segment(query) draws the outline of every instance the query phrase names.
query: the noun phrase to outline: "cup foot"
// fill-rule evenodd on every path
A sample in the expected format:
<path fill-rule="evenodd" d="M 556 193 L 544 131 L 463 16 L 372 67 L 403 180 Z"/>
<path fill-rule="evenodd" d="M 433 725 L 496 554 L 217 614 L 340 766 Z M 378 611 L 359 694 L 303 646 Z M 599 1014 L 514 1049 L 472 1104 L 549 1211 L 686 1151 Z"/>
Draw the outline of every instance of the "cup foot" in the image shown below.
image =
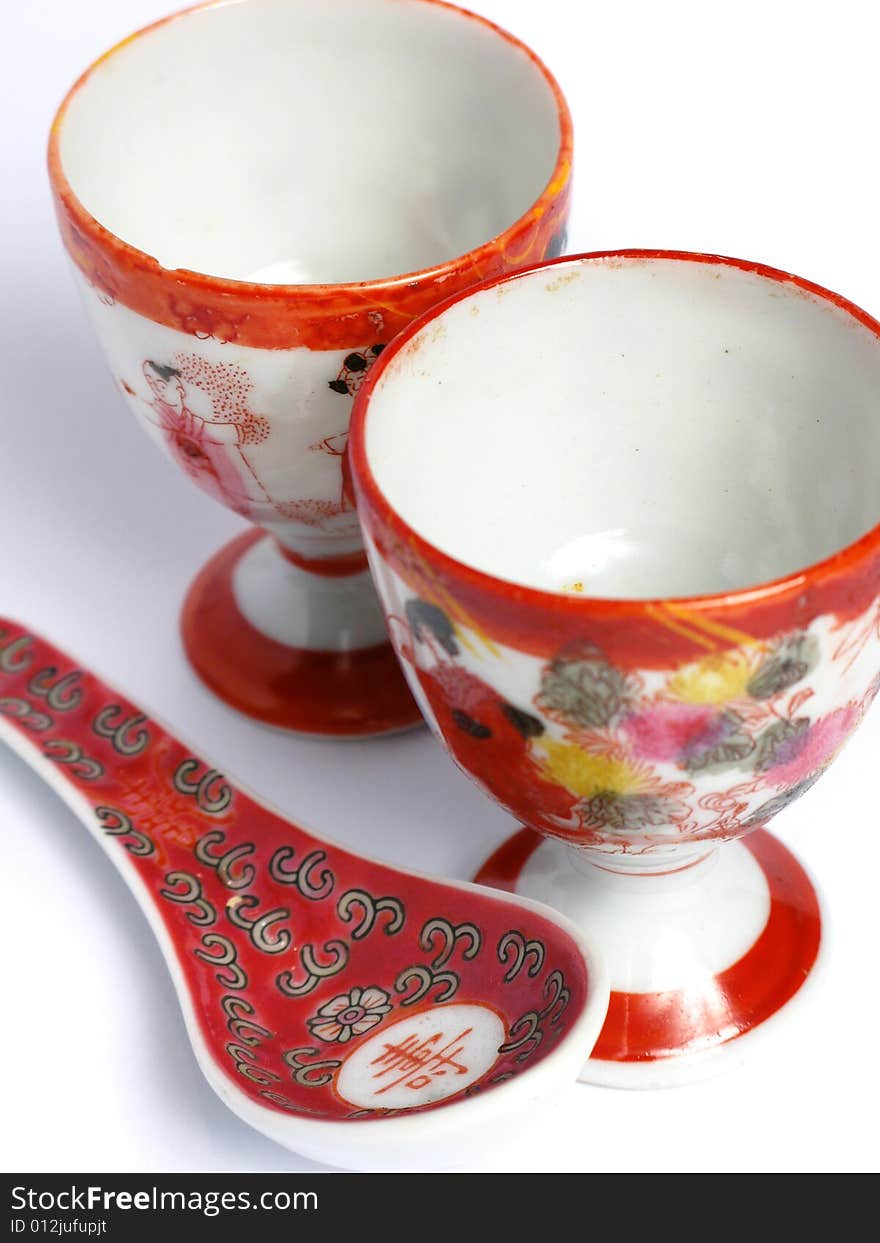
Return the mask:
<path fill-rule="evenodd" d="M 551 904 L 590 931 L 607 960 L 612 990 L 608 1015 L 594 1051 L 579 1079 L 606 1086 L 634 1088 L 663 1087 L 699 1080 L 741 1063 L 758 1039 L 771 1030 L 815 975 L 821 947 L 821 911 L 815 887 L 796 857 L 765 829 L 723 846 L 693 867 L 667 876 L 621 876 L 595 868 L 571 867 L 571 848 L 524 829 L 509 839 L 481 866 L 476 881 Z"/>
<path fill-rule="evenodd" d="M 367 572 L 341 579 L 311 574 L 287 564 L 264 533 L 254 529 L 225 545 L 201 570 L 189 590 L 182 609 L 181 628 L 186 656 L 201 679 L 224 703 L 265 724 L 313 737 L 356 738 L 399 732 L 424 723 L 388 641 L 370 641 L 363 646 L 351 644 L 351 634 L 327 634 L 341 590 L 348 593 L 347 610 L 354 616 L 367 613 L 374 600 Z M 261 609 L 269 605 L 279 622 L 274 636 L 253 624 Z M 302 645 L 280 640 L 285 626 L 293 638 L 297 618 L 302 618 Z M 260 580 L 263 584 L 263 598 L 241 598 L 242 584 L 249 589 Z M 364 597 L 363 609 L 357 608 L 360 592 Z"/>

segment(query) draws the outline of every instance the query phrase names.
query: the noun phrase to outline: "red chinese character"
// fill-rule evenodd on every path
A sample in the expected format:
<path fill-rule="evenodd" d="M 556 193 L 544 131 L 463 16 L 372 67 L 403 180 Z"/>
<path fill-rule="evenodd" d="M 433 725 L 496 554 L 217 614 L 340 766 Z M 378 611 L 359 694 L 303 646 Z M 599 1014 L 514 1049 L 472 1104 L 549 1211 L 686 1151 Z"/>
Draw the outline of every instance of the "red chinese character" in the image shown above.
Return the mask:
<path fill-rule="evenodd" d="M 401 1070 L 400 1075 L 376 1091 L 376 1095 L 380 1095 L 400 1085 L 416 1091 L 429 1085 L 433 1080 L 445 1076 L 449 1071 L 459 1075 L 468 1073 L 468 1067 L 456 1059 L 464 1052 L 467 1037 L 472 1033 L 473 1028 L 467 1028 L 440 1048 L 436 1045 L 445 1037 L 440 1030 L 420 1041 L 414 1033 L 398 1044 L 385 1044 L 383 1053 L 370 1064 L 384 1068 L 374 1073 L 373 1078 L 377 1080 Z"/>

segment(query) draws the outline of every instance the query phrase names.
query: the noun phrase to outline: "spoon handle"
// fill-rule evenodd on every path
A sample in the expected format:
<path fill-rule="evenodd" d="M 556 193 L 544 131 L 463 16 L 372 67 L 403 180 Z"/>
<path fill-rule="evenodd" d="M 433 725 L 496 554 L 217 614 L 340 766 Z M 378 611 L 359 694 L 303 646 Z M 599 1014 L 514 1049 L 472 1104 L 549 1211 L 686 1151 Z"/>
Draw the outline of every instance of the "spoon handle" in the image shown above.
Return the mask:
<path fill-rule="evenodd" d="M 582 946 L 541 911 L 489 890 L 417 877 L 359 857 L 300 828 L 242 791 L 144 712 L 52 645 L 13 621 L 0 619 L 0 736 L 47 780 L 106 849 L 143 907 L 166 956 L 203 1069 L 207 1055 L 260 1108 L 337 1120 L 395 1114 L 377 1087 L 374 1105 L 356 1108 L 335 1089 L 346 1051 L 373 1029 L 451 1001 L 480 1004 L 497 1014 L 505 1031 L 496 1058 L 469 1093 L 503 1081 L 548 1056 L 586 1005 L 587 979 Z M 432 1107 L 438 1092 L 412 1090 L 412 1107 Z"/>

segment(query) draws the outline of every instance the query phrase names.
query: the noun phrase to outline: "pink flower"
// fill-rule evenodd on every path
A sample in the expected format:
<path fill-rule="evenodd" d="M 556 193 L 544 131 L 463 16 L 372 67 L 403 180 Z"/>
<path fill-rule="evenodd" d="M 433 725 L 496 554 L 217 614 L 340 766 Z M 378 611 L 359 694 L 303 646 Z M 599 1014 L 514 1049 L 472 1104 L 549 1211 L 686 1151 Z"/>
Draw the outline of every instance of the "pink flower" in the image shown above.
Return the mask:
<path fill-rule="evenodd" d="M 825 766 L 833 757 L 859 719 L 860 713 L 856 705 L 851 704 L 834 711 L 819 720 L 801 734 L 779 745 L 776 751 L 773 765 L 766 773 L 768 780 L 778 788 L 798 785 Z"/>
<path fill-rule="evenodd" d="M 622 724 L 631 741 L 633 752 L 641 758 L 656 761 L 674 762 L 691 752 L 713 744 L 718 713 L 715 706 L 680 702 L 661 702 L 642 712 L 628 716 Z"/>

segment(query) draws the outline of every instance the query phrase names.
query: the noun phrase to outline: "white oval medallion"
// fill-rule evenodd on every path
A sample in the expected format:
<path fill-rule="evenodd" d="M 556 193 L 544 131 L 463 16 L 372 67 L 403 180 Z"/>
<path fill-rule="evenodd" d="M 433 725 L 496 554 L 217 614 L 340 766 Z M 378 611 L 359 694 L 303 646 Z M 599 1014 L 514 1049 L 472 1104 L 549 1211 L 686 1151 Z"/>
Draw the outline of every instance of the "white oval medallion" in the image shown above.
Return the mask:
<path fill-rule="evenodd" d="M 388 1109 L 407 1109 L 440 1101 L 469 1087 L 490 1069 L 498 1059 L 498 1048 L 505 1038 L 504 1024 L 494 1010 L 476 1004 L 451 1004 L 430 1009 L 402 1019 L 376 1033 L 347 1058 L 337 1078 L 336 1090 L 344 1100 L 361 1108 Z"/>

